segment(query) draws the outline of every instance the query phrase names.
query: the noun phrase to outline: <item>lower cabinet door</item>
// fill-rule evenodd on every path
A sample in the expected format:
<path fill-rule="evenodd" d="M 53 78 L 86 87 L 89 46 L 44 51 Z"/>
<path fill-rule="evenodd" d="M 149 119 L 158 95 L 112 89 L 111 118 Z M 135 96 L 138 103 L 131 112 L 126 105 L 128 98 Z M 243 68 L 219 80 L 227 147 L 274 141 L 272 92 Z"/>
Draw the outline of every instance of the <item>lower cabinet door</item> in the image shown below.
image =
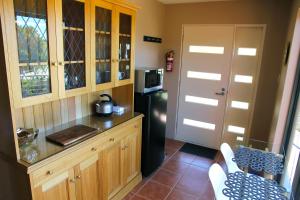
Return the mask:
<path fill-rule="evenodd" d="M 122 150 L 122 163 L 123 179 L 125 184 L 129 183 L 139 172 L 140 170 L 140 156 L 141 152 L 140 147 L 140 135 L 137 131 L 127 136 L 124 140 L 124 144 Z"/>
<path fill-rule="evenodd" d="M 52 199 L 59 200 L 75 200 L 76 198 L 75 185 L 74 172 L 73 170 L 69 170 L 54 177 L 38 186 L 34 188 L 33 195 L 33 199 L 36 200 L 54 200 Z"/>
<path fill-rule="evenodd" d="M 121 163 L 121 141 L 118 141 L 120 142 L 116 142 L 113 146 L 111 146 L 104 150 L 100 153 L 101 161 L 101 168 L 100 172 L 101 176 L 101 182 L 103 190 L 103 199 L 109 199 L 119 192 L 119 191 L 122 187 Z"/>
<path fill-rule="evenodd" d="M 77 200 L 102 200 L 100 184 L 100 163 L 99 156 L 100 155 L 96 154 L 95 155 L 88 159 L 82 162 L 77 166 L 75 168 L 76 192 L 76 196 Z"/>

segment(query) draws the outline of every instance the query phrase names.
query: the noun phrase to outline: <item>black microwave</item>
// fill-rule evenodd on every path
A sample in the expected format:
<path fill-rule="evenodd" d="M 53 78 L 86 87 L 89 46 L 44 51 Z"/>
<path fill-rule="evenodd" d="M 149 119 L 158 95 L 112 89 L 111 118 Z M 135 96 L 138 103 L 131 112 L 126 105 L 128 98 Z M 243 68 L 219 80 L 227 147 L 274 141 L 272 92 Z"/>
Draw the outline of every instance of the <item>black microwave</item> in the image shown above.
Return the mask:
<path fill-rule="evenodd" d="M 154 69 L 144 68 L 142 69 L 136 69 L 135 72 L 135 92 L 142 93 L 147 93 L 155 91 L 160 90 L 163 88 L 163 76 L 164 70 L 162 69 Z"/>

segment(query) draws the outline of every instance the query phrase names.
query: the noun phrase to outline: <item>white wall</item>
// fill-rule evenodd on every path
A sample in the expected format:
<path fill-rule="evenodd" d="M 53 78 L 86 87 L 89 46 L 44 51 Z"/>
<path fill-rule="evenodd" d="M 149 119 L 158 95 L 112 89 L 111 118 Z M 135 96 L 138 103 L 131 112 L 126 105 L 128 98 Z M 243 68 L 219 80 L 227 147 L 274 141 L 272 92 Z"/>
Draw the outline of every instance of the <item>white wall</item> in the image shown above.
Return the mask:
<path fill-rule="evenodd" d="M 158 37 L 163 38 L 164 36 L 165 10 L 165 6 L 161 3 L 156 0 L 128 0 L 142 8 L 137 12 L 136 33 L 136 68 L 145 67 L 164 67 L 164 59 L 163 44 L 144 42 L 143 39 L 144 35 Z"/>

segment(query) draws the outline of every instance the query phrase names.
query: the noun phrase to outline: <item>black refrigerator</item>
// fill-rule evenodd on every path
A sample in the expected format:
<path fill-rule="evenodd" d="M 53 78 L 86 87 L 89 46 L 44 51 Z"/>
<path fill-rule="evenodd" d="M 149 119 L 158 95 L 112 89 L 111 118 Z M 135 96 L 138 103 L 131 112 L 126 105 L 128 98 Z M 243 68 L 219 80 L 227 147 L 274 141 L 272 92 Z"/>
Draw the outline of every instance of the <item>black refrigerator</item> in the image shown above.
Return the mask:
<path fill-rule="evenodd" d="M 167 115 L 167 105 L 168 95 L 167 91 L 160 90 L 151 93 L 143 94 L 139 93 L 135 93 L 135 111 L 139 112 L 144 114 L 142 132 L 142 161 L 141 165 L 142 169 L 142 174 L 146 177 L 153 173 L 163 162 L 165 157 L 165 135 Z"/>

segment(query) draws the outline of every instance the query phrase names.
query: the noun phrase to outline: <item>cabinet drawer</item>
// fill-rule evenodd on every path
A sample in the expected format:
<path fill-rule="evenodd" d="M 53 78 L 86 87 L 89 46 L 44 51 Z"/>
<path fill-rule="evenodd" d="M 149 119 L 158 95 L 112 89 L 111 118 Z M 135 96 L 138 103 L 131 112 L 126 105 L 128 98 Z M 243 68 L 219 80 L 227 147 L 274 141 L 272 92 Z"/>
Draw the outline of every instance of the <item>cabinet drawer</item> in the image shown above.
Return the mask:
<path fill-rule="evenodd" d="M 123 127 L 117 128 L 110 133 L 101 140 L 100 149 L 104 149 L 118 142 L 122 139 L 128 135 L 132 134 L 136 130 L 140 127 L 140 121 L 136 121 L 134 122 L 129 124 Z"/>
<path fill-rule="evenodd" d="M 96 142 L 92 143 L 94 144 L 89 144 L 89 145 L 83 148 L 78 149 L 68 155 L 58 159 L 46 165 L 31 173 L 32 182 L 34 187 L 39 185 L 58 175 L 66 170 L 67 170 L 73 167 L 80 162 L 90 156 L 96 153 L 98 153 L 98 147 Z"/>

